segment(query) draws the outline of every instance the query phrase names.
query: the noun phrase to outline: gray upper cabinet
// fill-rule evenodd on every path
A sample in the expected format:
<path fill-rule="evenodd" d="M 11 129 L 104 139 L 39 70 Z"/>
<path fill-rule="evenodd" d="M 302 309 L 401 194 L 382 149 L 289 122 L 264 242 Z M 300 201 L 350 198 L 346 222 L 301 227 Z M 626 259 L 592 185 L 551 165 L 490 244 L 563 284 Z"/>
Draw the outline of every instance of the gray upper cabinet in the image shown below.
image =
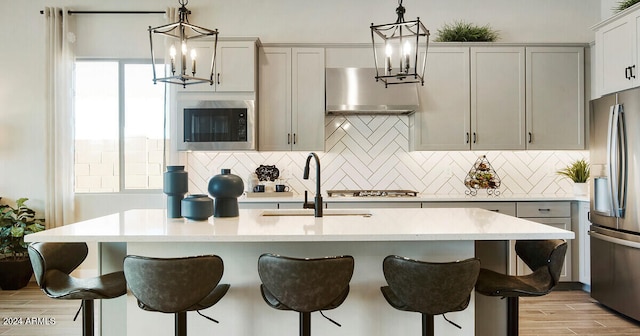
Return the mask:
<path fill-rule="evenodd" d="M 298 48 L 264 47 L 259 51 L 259 98 L 258 102 L 259 118 L 259 149 L 263 151 L 291 151 L 324 150 L 325 76 L 324 71 L 325 67 L 324 48 Z"/>
<path fill-rule="evenodd" d="M 526 47 L 526 100 L 527 149 L 538 150 L 581 150 L 585 148 L 584 77 L 584 47 Z"/>
<path fill-rule="evenodd" d="M 418 86 L 420 110 L 409 117 L 409 124 L 410 150 L 470 150 L 470 107 L 469 48 L 463 47 L 439 47 L 430 49 L 428 53 L 425 81 L 424 86 Z"/>
<path fill-rule="evenodd" d="M 524 133 L 525 129 L 525 51 L 523 47 L 479 47 L 471 49 L 471 149 L 478 150 L 518 150 L 525 149 Z"/>
<path fill-rule="evenodd" d="M 429 49 L 424 87 L 419 87 L 420 109 L 409 118 L 410 150 L 541 150 L 545 149 L 572 150 L 585 149 L 584 116 L 584 47 L 507 47 L 497 46 L 475 47 L 444 47 L 436 46 Z"/>
<path fill-rule="evenodd" d="M 245 41 L 218 41 L 214 72 L 213 77 L 214 82 L 213 85 L 200 84 L 176 88 L 180 92 L 205 92 L 209 91 L 222 92 L 255 92 L 256 88 L 256 40 L 247 40 Z M 197 53 L 197 58 L 199 62 L 197 65 L 197 77 L 209 77 L 210 61 L 213 53 L 212 42 L 191 42 Z"/>

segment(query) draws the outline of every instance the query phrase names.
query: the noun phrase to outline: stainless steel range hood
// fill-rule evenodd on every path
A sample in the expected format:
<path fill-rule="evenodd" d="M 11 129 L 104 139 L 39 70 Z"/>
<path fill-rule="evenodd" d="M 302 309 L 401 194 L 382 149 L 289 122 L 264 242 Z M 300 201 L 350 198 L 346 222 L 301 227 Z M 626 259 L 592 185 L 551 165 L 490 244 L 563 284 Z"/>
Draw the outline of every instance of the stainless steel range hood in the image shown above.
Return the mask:
<path fill-rule="evenodd" d="M 389 85 L 387 89 L 381 82 L 376 82 L 375 77 L 376 73 L 374 68 L 326 68 L 326 111 L 327 115 L 367 114 L 372 115 L 409 114 L 414 112 L 419 107 L 417 88 L 416 84 Z"/>

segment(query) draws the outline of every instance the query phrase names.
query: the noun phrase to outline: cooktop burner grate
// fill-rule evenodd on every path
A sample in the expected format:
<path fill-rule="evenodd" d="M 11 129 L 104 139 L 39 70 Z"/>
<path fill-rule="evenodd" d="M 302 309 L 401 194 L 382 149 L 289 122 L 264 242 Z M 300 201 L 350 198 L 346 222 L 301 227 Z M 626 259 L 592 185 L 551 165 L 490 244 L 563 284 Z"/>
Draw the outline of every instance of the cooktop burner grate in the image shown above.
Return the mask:
<path fill-rule="evenodd" d="M 327 190 L 328 197 L 416 197 L 418 192 L 409 190 Z"/>

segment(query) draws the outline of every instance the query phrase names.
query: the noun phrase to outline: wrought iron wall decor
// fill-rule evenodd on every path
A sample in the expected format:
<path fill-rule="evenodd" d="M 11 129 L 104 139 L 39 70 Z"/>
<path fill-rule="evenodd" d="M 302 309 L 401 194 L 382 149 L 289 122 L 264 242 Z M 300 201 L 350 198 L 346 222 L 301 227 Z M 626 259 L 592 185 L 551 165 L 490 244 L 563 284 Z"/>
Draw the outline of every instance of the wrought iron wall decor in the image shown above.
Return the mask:
<path fill-rule="evenodd" d="M 214 69 L 218 37 L 218 33 L 217 29 L 213 30 L 197 26 L 189 23 L 188 16 L 192 12 L 186 8 L 189 0 L 179 0 L 179 21 L 177 22 L 155 27 L 148 27 L 151 52 L 151 58 L 153 66 L 153 80 L 155 85 L 158 81 L 162 82 L 181 85 L 183 86 L 204 83 L 213 84 Z M 160 37 L 166 37 L 170 40 L 169 55 L 169 69 L 170 75 L 165 77 L 158 77 L 156 71 L 156 59 L 154 49 L 154 36 L 157 40 Z M 197 56 L 195 48 L 189 46 L 189 42 L 198 39 L 210 43 L 213 51 L 211 60 L 204 60 L 208 67 L 206 77 L 196 77 L 197 65 L 200 61 L 197 62 Z M 206 37 L 212 37 L 209 39 L 202 39 Z M 163 51 L 163 56 L 167 53 Z"/>
<path fill-rule="evenodd" d="M 399 5 L 396 9 L 397 19 L 394 23 L 377 25 L 371 24 L 371 34 L 376 72 L 376 81 L 382 81 L 387 86 L 393 84 L 418 83 L 424 86 L 424 75 L 430 34 L 428 29 L 424 26 L 419 17 L 415 20 L 411 21 L 405 21 L 404 16 L 406 11 L 402 4 L 402 0 L 398 0 Z M 376 36 L 381 39 L 385 49 L 384 73 L 380 73 L 376 48 Z M 421 59 L 421 65 L 418 61 L 419 55 Z"/>
<path fill-rule="evenodd" d="M 484 154 L 476 160 L 476 161 L 465 178 L 464 183 L 468 190 L 464 192 L 467 195 L 476 196 L 479 189 L 485 189 L 488 195 L 496 196 L 500 194 L 499 188 L 501 184 L 501 180 Z"/>

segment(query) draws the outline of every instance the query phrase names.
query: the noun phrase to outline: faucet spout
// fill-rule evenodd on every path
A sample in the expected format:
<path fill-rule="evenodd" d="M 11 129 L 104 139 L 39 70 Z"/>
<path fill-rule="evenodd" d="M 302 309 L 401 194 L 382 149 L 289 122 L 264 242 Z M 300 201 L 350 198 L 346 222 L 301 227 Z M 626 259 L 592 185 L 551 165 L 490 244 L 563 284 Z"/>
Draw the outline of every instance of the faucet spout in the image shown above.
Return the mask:
<path fill-rule="evenodd" d="M 304 169 L 303 175 L 303 179 L 309 179 L 310 162 L 313 157 L 316 167 L 316 194 L 314 198 L 314 205 L 313 203 L 315 217 L 322 217 L 322 209 L 323 205 L 321 193 L 321 178 L 320 171 L 321 171 L 319 158 L 318 158 L 317 154 L 312 152 L 308 155 Z M 302 208 L 310 208 L 311 204 L 307 202 L 305 196 L 305 202 Z"/>

